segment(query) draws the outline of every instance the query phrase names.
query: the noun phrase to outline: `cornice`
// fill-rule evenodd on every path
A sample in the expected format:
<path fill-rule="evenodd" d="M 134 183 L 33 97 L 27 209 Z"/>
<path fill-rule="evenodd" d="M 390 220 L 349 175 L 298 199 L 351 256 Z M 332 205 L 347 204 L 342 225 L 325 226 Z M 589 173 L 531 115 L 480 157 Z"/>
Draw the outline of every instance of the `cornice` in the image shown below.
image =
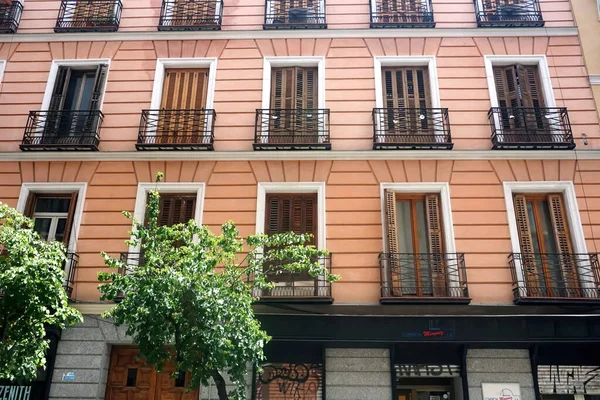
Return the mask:
<path fill-rule="evenodd" d="M 370 150 L 352 151 L 266 151 L 262 152 L 244 151 L 216 151 L 212 152 L 204 151 L 199 152 L 191 151 L 164 151 L 142 152 L 129 151 L 115 152 L 104 151 L 98 152 L 0 152 L 0 162 L 13 161 L 147 161 L 161 160 L 188 161 L 245 161 L 278 160 L 492 160 L 496 159 L 501 160 L 513 159 L 520 160 L 600 160 L 600 149 L 587 149 L 583 150 L 552 150 L 546 151 L 510 150 L 506 151 L 492 150 L 440 150 L 436 151 L 422 150 L 396 151 L 374 151 Z"/>
<path fill-rule="evenodd" d="M 410 37 L 519 37 L 578 36 L 578 27 L 573 27 L 511 28 L 442 28 L 420 29 L 352 29 L 300 30 L 234 30 L 198 32 L 188 31 L 179 32 L 137 31 L 106 33 L 20 33 L 9 35 L 0 35 L 0 42 L 56 42 L 89 41 L 144 41 L 167 40 L 187 40 L 238 39 L 322 38 L 387 38 Z"/>

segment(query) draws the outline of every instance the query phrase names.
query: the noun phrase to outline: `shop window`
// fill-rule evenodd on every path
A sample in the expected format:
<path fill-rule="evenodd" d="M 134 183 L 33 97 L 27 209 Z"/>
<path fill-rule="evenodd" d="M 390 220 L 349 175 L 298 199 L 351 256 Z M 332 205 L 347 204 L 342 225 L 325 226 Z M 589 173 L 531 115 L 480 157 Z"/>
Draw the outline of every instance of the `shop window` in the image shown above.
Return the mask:
<path fill-rule="evenodd" d="M 395 365 L 396 379 L 397 377 L 396 394 L 398 400 L 458 400 L 462 399 L 462 393 L 461 370 L 460 366 L 456 365 L 441 364 L 437 365 L 413 364 L 402 364 Z"/>
<path fill-rule="evenodd" d="M 323 400 L 323 381 L 324 373 L 322 364 L 314 363 L 270 363 L 262 366 L 262 373 L 256 374 L 255 389 L 252 400 L 284 400 L 288 399 L 301 400 Z"/>

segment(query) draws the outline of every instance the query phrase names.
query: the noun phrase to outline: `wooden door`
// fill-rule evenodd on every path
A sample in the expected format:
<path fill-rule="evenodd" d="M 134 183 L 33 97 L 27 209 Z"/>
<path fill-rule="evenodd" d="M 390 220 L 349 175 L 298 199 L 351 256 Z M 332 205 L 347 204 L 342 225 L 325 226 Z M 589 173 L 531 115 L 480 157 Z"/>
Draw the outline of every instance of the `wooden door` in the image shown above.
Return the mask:
<path fill-rule="evenodd" d="M 160 374 L 153 368 L 149 366 L 142 360 L 135 360 L 139 350 L 135 347 L 114 347 L 112 352 L 105 400 L 196 400 L 199 396 L 199 389 L 186 391 L 190 381 L 189 373 L 183 374 L 179 380 L 172 377 L 175 368 L 173 364 L 169 362 L 165 365 L 163 370 Z"/>
<path fill-rule="evenodd" d="M 156 135 L 160 143 L 197 143 L 199 138 L 204 133 L 206 122 L 206 114 L 202 111 L 206 106 L 208 78 L 208 69 L 166 69 Z"/>

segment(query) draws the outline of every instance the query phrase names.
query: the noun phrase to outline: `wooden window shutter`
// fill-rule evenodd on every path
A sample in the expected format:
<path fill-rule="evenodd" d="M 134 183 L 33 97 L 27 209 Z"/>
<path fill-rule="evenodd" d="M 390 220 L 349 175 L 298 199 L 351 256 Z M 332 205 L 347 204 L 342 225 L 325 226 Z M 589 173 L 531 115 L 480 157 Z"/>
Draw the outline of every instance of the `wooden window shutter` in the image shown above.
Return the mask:
<path fill-rule="evenodd" d="M 64 245 L 68 250 L 70 239 L 71 233 L 73 226 L 74 215 L 77 201 L 78 192 L 72 192 L 70 195 L 70 201 L 67 220 L 66 222 L 64 235 L 63 240 Z"/>
<path fill-rule="evenodd" d="M 318 102 L 318 83 L 317 68 L 303 67 L 288 67 L 284 68 L 273 68 L 272 73 L 271 98 L 271 109 L 313 109 L 317 108 Z"/>
<path fill-rule="evenodd" d="M 65 101 L 66 93 L 70 78 L 71 72 L 71 68 L 67 66 L 59 66 L 58 69 L 54 85 L 50 102 L 48 109 L 51 111 L 57 111 L 62 109 Z"/>
<path fill-rule="evenodd" d="M 295 109 L 294 98 L 294 81 L 295 67 L 290 67 L 288 68 L 273 68 L 272 73 L 271 98 L 271 109 Z"/>
<path fill-rule="evenodd" d="M 387 294 L 391 296 L 401 296 L 400 263 L 398 253 L 398 234 L 396 220 L 396 198 L 395 194 L 392 190 L 386 189 L 384 194 L 385 198 L 385 222 L 387 242 L 387 249 L 388 257 L 387 270 L 388 284 L 391 290 Z"/>
<path fill-rule="evenodd" d="M 539 79 L 537 66 L 531 66 L 517 65 L 516 67 L 519 79 L 519 83 L 522 99 L 522 106 L 529 108 L 540 108 L 544 107 L 544 103 L 542 93 L 541 83 Z"/>
<path fill-rule="evenodd" d="M 547 198 L 555 239 L 559 253 L 559 260 L 562 273 L 566 288 L 570 290 L 569 297 L 579 297 L 579 279 L 577 270 L 577 266 L 572 256 L 573 252 L 572 246 L 564 204 L 561 194 L 549 194 Z"/>
<path fill-rule="evenodd" d="M 429 242 L 430 264 L 432 275 L 432 283 L 435 296 L 445 296 L 447 292 L 446 283 L 446 274 L 442 226 L 440 206 L 440 199 L 438 194 L 427 194 L 425 197 L 426 222 Z"/>
<path fill-rule="evenodd" d="M 104 64 L 97 66 L 94 83 L 92 95 L 89 108 L 91 110 L 100 110 L 100 101 L 103 95 L 106 79 L 108 66 Z"/>
<path fill-rule="evenodd" d="M 201 109 L 205 108 L 206 104 L 208 73 L 208 69 L 167 69 L 165 72 L 165 77 L 160 108 L 168 110 L 184 110 Z"/>
<path fill-rule="evenodd" d="M 291 195 L 281 194 L 267 194 L 267 215 L 266 228 L 267 234 L 272 234 L 290 232 L 294 232 L 299 234 L 308 233 L 312 234 L 313 238 L 310 244 L 316 244 L 317 222 L 317 194 L 311 194 Z"/>
<path fill-rule="evenodd" d="M 521 256 L 522 270 L 525 276 L 523 278 L 526 283 L 527 288 L 531 289 L 533 293 L 540 293 L 538 274 L 536 263 L 536 259 L 534 255 L 533 240 L 531 231 L 526 196 L 521 194 L 516 194 L 513 198 L 519 241 L 521 252 Z"/>
<path fill-rule="evenodd" d="M 295 108 L 300 109 L 315 109 L 317 104 L 317 68 L 296 67 L 296 101 Z"/>
<path fill-rule="evenodd" d="M 388 108 L 431 108 L 431 92 L 429 88 L 428 68 L 424 67 L 404 67 L 402 68 L 383 68 L 382 71 L 384 77 L 383 81 L 386 106 Z"/>
<path fill-rule="evenodd" d="M 162 194 L 160 200 L 159 207 L 158 226 L 170 226 L 181 223 L 186 223 L 195 216 L 196 195 L 168 194 Z"/>
<path fill-rule="evenodd" d="M 513 65 L 505 67 L 494 67 L 493 70 L 499 107 L 504 108 L 514 108 L 523 107 L 519 94 L 519 84 L 516 66 Z"/>

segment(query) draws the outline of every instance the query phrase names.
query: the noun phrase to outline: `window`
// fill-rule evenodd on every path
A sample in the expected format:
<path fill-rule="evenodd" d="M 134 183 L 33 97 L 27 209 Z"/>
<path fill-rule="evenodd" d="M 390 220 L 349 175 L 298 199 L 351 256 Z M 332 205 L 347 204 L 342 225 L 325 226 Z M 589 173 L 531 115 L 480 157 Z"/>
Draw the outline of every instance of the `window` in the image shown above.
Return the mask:
<path fill-rule="evenodd" d="M 34 221 L 34 230 L 39 233 L 42 238 L 49 241 L 59 241 L 64 243 L 67 248 L 69 245 L 70 233 L 72 228 L 75 206 L 78 193 L 58 194 L 33 193 L 30 197 L 26 214 Z"/>
<path fill-rule="evenodd" d="M 479 27 L 540 27 L 544 25 L 538 0 L 476 0 L 475 5 L 476 5 L 477 21 Z"/>
<path fill-rule="evenodd" d="M 110 32 L 117 31 L 119 26 L 122 7 L 121 0 L 62 0 L 56 24 L 54 28 L 55 32 Z"/>
<path fill-rule="evenodd" d="M 280 233 L 293 232 L 299 234 L 312 234 L 313 238 L 310 244 L 314 245 L 318 242 L 316 237 L 317 229 L 317 194 L 277 194 L 267 194 L 266 231 L 268 235 Z M 276 265 L 268 265 L 269 280 L 274 283 L 276 287 L 267 293 L 262 292 L 262 296 L 320 296 L 319 290 L 320 284 L 319 279 L 311 277 L 308 273 L 281 273 Z"/>
<path fill-rule="evenodd" d="M 371 28 L 402 27 L 435 27 L 432 8 L 430 0 L 373 0 L 371 3 Z"/>
<path fill-rule="evenodd" d="M 571 289 L 578 291 L 580 286 L 576 262 L 572 257 L 573 251 L 562 194 L 556 194 L 515 194 L 513 199 L 521 252 L 521 260 L 525 274 L 525 281 L 529 290 L 545 297 L 566 297 L 566 291 Z"/>
<path fill-rule="evenodd" d="M 324 373 L 322 364 L 312 363 L 270 363 L 263 366 L 262 374 L 256 376 L 255 392 L 252 397 L 255 400 L 283 400 L 288 399 L 311 400 L 323 400 L 323 379 Z"/>
<path fill-rule="evenodd" d="M 545 105 L 540 79 L 537 66 L 531 65 L 518 65 L 500 66 L 494 66 L 493 71 L 499 107 L 506 108 L 515 108 L 519 107 L 534 108 L 543 108 Z"/>
<path fill-rule="evenodd" d="M 222 4 L 220 0 L 163 0 L 162 4 L 161 15 L 159 26 L 159 30 L 198 30 L 205 29 L 207 30 L 220 29 Z"/>
<path fill-rule="evenodd" d="M 170 226 L 178 224 L 186 224 L 189 220 L 194 219 L 196 206 L 196 194 L 187 194 L 167 193 L 165 194 L 161 194 L 159 206 L 158 225 L 161 226 Z"/>
<path fill-rule="evenodd" d="M 388 278 L 391 284 L 393 295 L 414 296 L 445 296 L 447 292 L 447 280 L 443 255 L 444 249 L 439 195 L 435 193 L 419 195 L 399 195 L 388 189 L 385 193 L 386 199 L 386 224 L 388 244 L 388 249 L 390 254 L 391 268 L 388 272 Z"/>
<path fill-rule="evenodd" d="M 321 29 L 326 28 L 326 9 L 324 0 L 266 0 L 265 21 L 263 28 L 268 29 L 312 28 Z"/>

